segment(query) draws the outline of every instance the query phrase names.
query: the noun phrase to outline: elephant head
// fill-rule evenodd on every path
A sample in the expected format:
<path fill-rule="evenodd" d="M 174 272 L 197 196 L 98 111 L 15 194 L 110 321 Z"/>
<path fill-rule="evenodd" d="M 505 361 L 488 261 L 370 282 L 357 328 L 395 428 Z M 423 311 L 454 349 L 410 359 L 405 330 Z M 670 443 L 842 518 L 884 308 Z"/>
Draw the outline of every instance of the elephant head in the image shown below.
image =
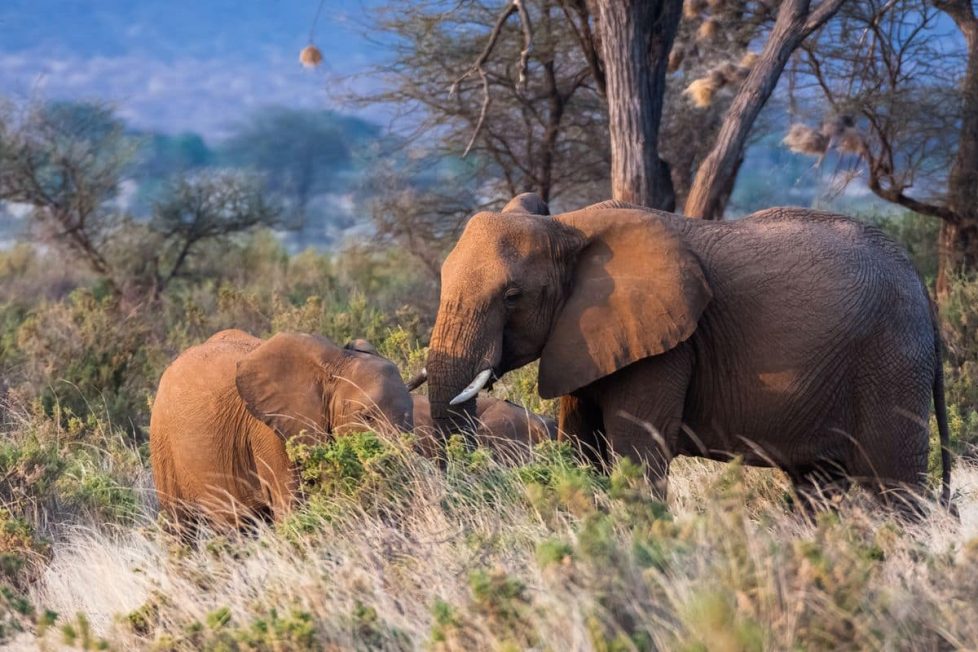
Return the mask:
<path fill-rule="evenodd" d="M 280 333 L 255 348 L 238 362 L 235 383 L 239 394 L 249 412 L 286 440 L 302 431 L 341 434 L 368 429 L 410 431 L 413 426 L 411 398 L 394 364 L 381 356 L 351 348 L 341 348 L 326 338 L 308 334 Z"/>
<path fill-rule="evenodd" d="M 690 336 L 712 295 L 698 258 L 685 245 L 681 217 L 611 202 L 548 218 L 546 204 L 530 193 L 513 200 L 499 213 L 480 212 L 469 221 L 459 241 L 443 264 L 440 303 L 426 364 L 433 421 L 442 429 L 455 427 L 473 413 L 475 395 L 484 386 L 509 371 L 539 358 L 539 392 L 545 399 L 568 394 L 641 359 L 668 351 Z"/>

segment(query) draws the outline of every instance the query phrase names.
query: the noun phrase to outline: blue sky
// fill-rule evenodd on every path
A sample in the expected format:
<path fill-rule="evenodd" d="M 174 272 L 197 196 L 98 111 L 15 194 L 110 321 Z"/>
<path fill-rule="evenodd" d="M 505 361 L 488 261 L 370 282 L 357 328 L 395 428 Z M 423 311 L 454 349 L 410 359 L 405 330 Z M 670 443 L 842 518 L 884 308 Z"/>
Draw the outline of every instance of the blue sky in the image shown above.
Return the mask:
<path fill-rule="evenodd" d="M 326 0 L 314 39 L 325 54 L 327 65 L 311 71 L 298 65 L 298 53 L 306 44 L 319 0 L 1 0 L 0 5 L 0 95 L 20 99 L 94 99 L 111 102 L 121 116 L 137 127 L 168 132 L 197 131 L 212 140 L 223 137 L 253 109 L 274 104 L 308 108 L 341 108 L 344 93 L 372 84 L 371 77 L 362 74 L 379 55 L 378 48 L 364 37 L 370 0 Z"/>

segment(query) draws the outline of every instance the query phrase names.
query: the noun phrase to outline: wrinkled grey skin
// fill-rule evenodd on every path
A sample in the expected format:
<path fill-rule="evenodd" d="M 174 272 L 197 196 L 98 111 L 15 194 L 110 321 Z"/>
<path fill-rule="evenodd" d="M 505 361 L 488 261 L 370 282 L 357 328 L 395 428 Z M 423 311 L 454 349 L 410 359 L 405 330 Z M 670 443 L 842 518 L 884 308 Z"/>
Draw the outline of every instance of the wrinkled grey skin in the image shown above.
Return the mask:
<path fill-rule="evenodd" d="M 474 400 L 452 407 L 448 404 L 481 370 L 491 367 L 496 377 L 541 357 L 541 395 L 562 393 L 560 428 L 602 462 L 610 451 L 645 460 L 663 497 L 669 462 L 677 454 L 724 460 L 739 454 L 748 464 L 781 467 L 804 497 L 819 488 L 842 489 L 853 479 L 886 496 L 891 488 L 923 491 L 928 458 L 930 402 L 934 397 L 943 445 L 947 435 L 939 339 L 928 294 L 904 251 L 878 230 L 841 216 L 799 208 L 775 208 L 729 222 L 695 220 L 611 202 L 551 218 L 529 212 L 543 202 L 523 195 L 501 213 L 481 213 L 472 219 L 442 269 L 442 293 L 427 366 L 433 420 L 443 429 L 452 430 L 458 415 L 472 415 Z M 632 360 L 620 351 L 615 325 L 619 320 L 603 297 L 630 280 L 615 274 L 588 276 L 579 269 L 598 246 L 608 263 L 639 277 L 668 258 L 668 251 L 602 242 L 598 225 L 619 220 L 674 234 L 685 265 L 677 277 L 687 284 L 694 276 L 706 283 L 698 299 L 688 302 L 692 333 L 682 330 L 682 319 L 664 327 L 650 319 L 641 326 L 661 336 L 668 350 Z M 605 336 L 574 314 L 569 327 L 563 314 L 590 301 L 588 292 L 596 296 L 580 315 L 607 320 Z M 574 376 L 601 366 L 596 358 L 624 362 L 577 388 Z M 656 288 L 652 278 L 645 298 L 653 302 L 659 293 L 683 298 L 673 287 Z M 949 461 L 945 450 L 943 500 L 949 499 Z"/>

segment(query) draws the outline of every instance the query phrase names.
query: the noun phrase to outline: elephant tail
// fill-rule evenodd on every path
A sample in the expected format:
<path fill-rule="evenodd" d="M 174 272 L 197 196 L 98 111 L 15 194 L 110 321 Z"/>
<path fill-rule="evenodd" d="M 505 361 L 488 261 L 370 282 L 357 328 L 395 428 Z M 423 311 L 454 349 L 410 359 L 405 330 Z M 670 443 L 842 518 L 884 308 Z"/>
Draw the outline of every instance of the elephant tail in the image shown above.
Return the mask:
<path fill-rule="evenodd" d="M 951 503 L 951 463 L 949 447 L 949 432 L 945 391 L 943 365 L 941 351 L 941 341 L 938 335 L 936 339 L 937 359 L 937 366 L 933 388 L 933 394 L 936 418 L 939 434 L 939 441 L 941 449 L 941 462 L 942 466 L 941 493 L 940 502 L 943 507 L 953 513 L 955 511 Z"/>

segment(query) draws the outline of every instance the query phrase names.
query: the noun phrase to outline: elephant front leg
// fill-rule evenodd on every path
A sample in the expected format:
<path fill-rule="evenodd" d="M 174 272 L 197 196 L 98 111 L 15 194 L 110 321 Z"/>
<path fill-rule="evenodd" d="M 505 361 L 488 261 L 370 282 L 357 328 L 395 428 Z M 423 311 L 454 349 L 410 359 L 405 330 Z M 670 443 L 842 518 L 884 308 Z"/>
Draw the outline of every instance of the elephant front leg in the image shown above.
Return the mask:
<path fill-rule="evenodd" d="M 286 452 L 285 445 L 276 435 L 269 432 L 253 439 L 252 451 L 263 503 L 276 522 L 281 521 L 291 510 L 298 487 L 297 477 Z"/>
<path fill-rule="evenodd" d="M 603 433 L 604 427 L 601 410 L 593 400 L 583 396 L 567 395 L 560 398 L 558 421 L 558 441 L 569 440 L 579 451 L 584 460 L 597 469 L 604 469 L 609 461 L 607 455 L 607 443 Z"/>
<path fill-rule="evenodd" d="M 612 452 L 645 464 L 648 478 L 658 499 L 665 501 L 667 494 L 667 482 L 669 465 L 675 454 L 682 422 L 683 410 L 692 367 L 690 354 L 684 345 L 674 350 L 629 366 L 604 380 L 598 390 L 598 400 L 603 418 L 605 437 Z"/>
<path fill-rule="evenodd" d="M 617 407 L 605 416 L 606 435 L 611 452 L 628 458 L 645 466 L 646 474 L 656 498 L 664 502 L 667 497 L 668 472 L 671 461 L 675 454 L 675 446 L 681 421 L 678 417 L 651 415 L 642 411 L 638 413 L 625 407 Z"/>

